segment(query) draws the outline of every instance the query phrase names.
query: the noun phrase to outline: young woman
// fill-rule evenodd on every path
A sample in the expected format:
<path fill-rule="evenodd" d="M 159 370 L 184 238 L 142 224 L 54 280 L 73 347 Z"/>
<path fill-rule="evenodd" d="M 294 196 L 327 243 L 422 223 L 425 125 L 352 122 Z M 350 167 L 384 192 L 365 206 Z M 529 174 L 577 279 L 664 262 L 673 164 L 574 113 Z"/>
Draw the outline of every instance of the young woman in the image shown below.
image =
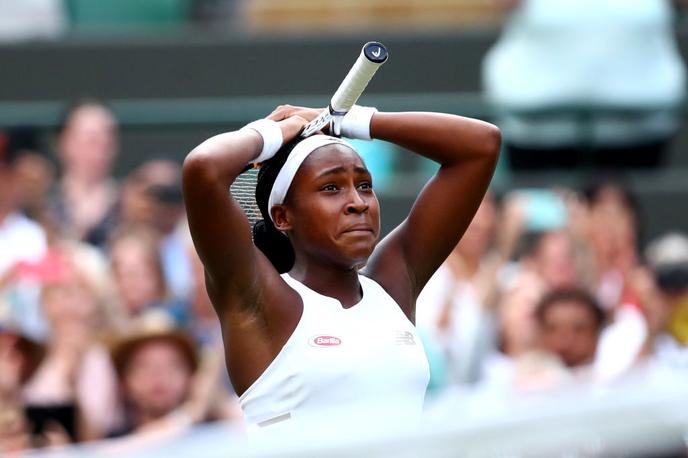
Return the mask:
<path fill-rule="evenodd" d="M 343 140 L 318 134 L 302 141 L 297 137 L 303 125 L 318 115 L 320 110 L 286 105 L 278 107 L 272 114 L 239 130 L 212 137 L 193 150 L 185 160 L 183 181 L 185 201 L 194 243 L 205 267 L 206 287 L 222 324 L 228 370 L 249 424 L 264 426 L 334 407 L 361 405 L 360 419 L 390 415 L 406 417 L 419 414 L 428 379 L 427 361 L 414 327 L 415 301 L 424 285 L 453 249 L 474 215 L 490 182 L 500 147 L 499 129 L 485 122 L 446 114 L 417 112 L 383 113 L 369 107 L 356 107 L 344 118 L 343 135 L 347 137 L 385 140 L 439 162 L 442 167 L 421 192 L 407 218 L 380 242 L 379 207 L 370 174 L 356 151 Z M 262 164 L 255 195 L 264 218 L 255 229 L 255 247 L 244 214 L 228 192 L 229 186 L 249 161 Z"/>

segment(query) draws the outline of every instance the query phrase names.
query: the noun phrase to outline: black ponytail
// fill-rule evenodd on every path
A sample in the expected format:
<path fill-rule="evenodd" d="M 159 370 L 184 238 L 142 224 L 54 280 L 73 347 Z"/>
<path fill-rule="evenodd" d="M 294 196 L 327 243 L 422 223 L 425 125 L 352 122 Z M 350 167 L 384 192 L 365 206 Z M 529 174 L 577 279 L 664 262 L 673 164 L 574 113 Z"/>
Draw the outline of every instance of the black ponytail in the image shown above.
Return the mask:
<path fill-rule="evenodd" d="M 287 236 L 275 228 L 270 216 L 268 205 L 269 196 L 278 174 L 284 165 L 293 148 L 303 139 L 297 137 L 283 146 L 272 158 L 263 163 L 258 173 L 255 194 L 256 202 L 264 219 L 254 223 L 253 230 L 254 243 L 271 262 L 279 273 L 288 272 L 293 267 L 295 260 L 295 254 L 292 246 Z"/>

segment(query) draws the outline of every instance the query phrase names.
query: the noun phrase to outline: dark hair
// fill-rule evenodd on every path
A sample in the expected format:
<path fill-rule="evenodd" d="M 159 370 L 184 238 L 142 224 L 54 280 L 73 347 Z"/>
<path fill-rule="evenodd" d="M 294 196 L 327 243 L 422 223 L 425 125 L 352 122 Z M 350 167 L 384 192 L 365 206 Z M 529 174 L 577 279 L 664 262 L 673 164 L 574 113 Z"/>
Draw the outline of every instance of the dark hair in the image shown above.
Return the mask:
<path fill-rule="evenodd" d="M 26 127 L 18 127 L 4 131 L 0 131 L 0 165 L 13 166 L 20 157 L 28 151 L 38 151 L 38 145 L 37 134 L 34 128 Z"/>
<path fill-rule="evenodd" d="M 606 320 L 604 312 L 594 297 L 590 293 L 583 289 L 575 288 L 567 288 L 565 289 L 557 289 L 546 294 L 540 301 L 537 306 L 535 314 L 539 323 L 542 324 L 548 310 L 556 304 L 563 302 L 573 302 L 584 305 L 592 314 L 595 320 L 598 329 L 602 328 Z"/>
<path fill-rule="evenodd" d="M 618 193 L 622 204 L 631 216 L 633 225 L 639 240 L 642 238 L 643 233 L 641 208 L 636 196 L 632 193 L 628 184 L 621 176 L 615 175 L 608 175 L 598 177 L 589 181 L 581 190 L 582 195 L 589 207 L 598 204 L 605 190 L 613 189 Z"/>
<path fill-rule="evenodd" d="M 279 273 L 288 272 L 294 266 L 295 256 L 293 248 L 287 236 L 275 228 L 271 219 L 268 204 L 269 196 L 278 174 L 284 165 L 289 155 L 294 148 L 302 139 L 299 137 L 287 143 L 270 159 L 263 162 L 258 174 L 255 195 L 256 200 L 263 219 L 255 223 L 253 229 L 253 235 L 254 243 L 264 254 L 268 258 Z"/>

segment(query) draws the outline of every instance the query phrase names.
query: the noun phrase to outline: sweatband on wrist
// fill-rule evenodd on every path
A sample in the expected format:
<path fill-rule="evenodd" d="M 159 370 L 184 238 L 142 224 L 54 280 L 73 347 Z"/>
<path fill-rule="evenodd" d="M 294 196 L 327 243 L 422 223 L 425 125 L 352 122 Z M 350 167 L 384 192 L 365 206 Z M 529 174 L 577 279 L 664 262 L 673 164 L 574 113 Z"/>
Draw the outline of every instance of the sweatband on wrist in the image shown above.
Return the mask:
<path fill-rule="evenodd" d="M 343 136 L 354 139 L 371 140 L 372 138 L 370 130 L 371 121 L 373 116 L 378 110 L 373 107 L 368 107 L 355 105 L 343 118 L 341 127 Z"/>
<path fill-rule="evenodd" d="M 240 130 L 251 129 L 257 132 L 263 138 L 263 145 L 262 150 L 258 156 L 252 162 L 259 163 L 263 162 L 274 156 L 278 150 L 282 147 L 283 141 L 283 137 L 281 129 L 276 121 L 265 119 L 259 119 L 248 124 Z"/>
<path fill-rule="evenodd" d="M 341 139 L 325 135 L 313 135 L 299 142 L 290 153 L 285 163 L 279 172 L 271 189 L 268 201 L 268 210 L 271 220 L 272 218 L 271 210 L 273 206 L 282 204 L 293 180 L 297 172 L 301 165 L 312 152 L 321 147 L 333 144 L 343 145 L 356 151 L 349 143 Z"/>

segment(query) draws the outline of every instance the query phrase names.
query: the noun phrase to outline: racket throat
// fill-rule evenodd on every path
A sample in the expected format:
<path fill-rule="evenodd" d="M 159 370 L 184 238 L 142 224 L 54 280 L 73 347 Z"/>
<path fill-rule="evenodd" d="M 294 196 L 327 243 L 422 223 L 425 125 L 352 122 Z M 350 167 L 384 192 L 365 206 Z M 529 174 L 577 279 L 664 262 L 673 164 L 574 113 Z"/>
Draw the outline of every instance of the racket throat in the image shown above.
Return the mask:
<path fill-rule="evenodd" d="M 347 112 L 334 110 L 330 104 L 327 109 L 323 110 L 317 117 L 305 125 L 300 135 L 301 137 L 305 138 L 315 134 L 327 126 L 329 126 L 330 135 L 336 137 L 341 137 L 341 127 L 343 118 Z"/>
<path fill-rule="evenodd" d="M 347 112 L 340 112 L 336 111 L 330 106 L 328 109 L 331 115 L 329 129 L 330 135 L 336 137 L 341 137 L 341 131 L 343 119 Z"/>

